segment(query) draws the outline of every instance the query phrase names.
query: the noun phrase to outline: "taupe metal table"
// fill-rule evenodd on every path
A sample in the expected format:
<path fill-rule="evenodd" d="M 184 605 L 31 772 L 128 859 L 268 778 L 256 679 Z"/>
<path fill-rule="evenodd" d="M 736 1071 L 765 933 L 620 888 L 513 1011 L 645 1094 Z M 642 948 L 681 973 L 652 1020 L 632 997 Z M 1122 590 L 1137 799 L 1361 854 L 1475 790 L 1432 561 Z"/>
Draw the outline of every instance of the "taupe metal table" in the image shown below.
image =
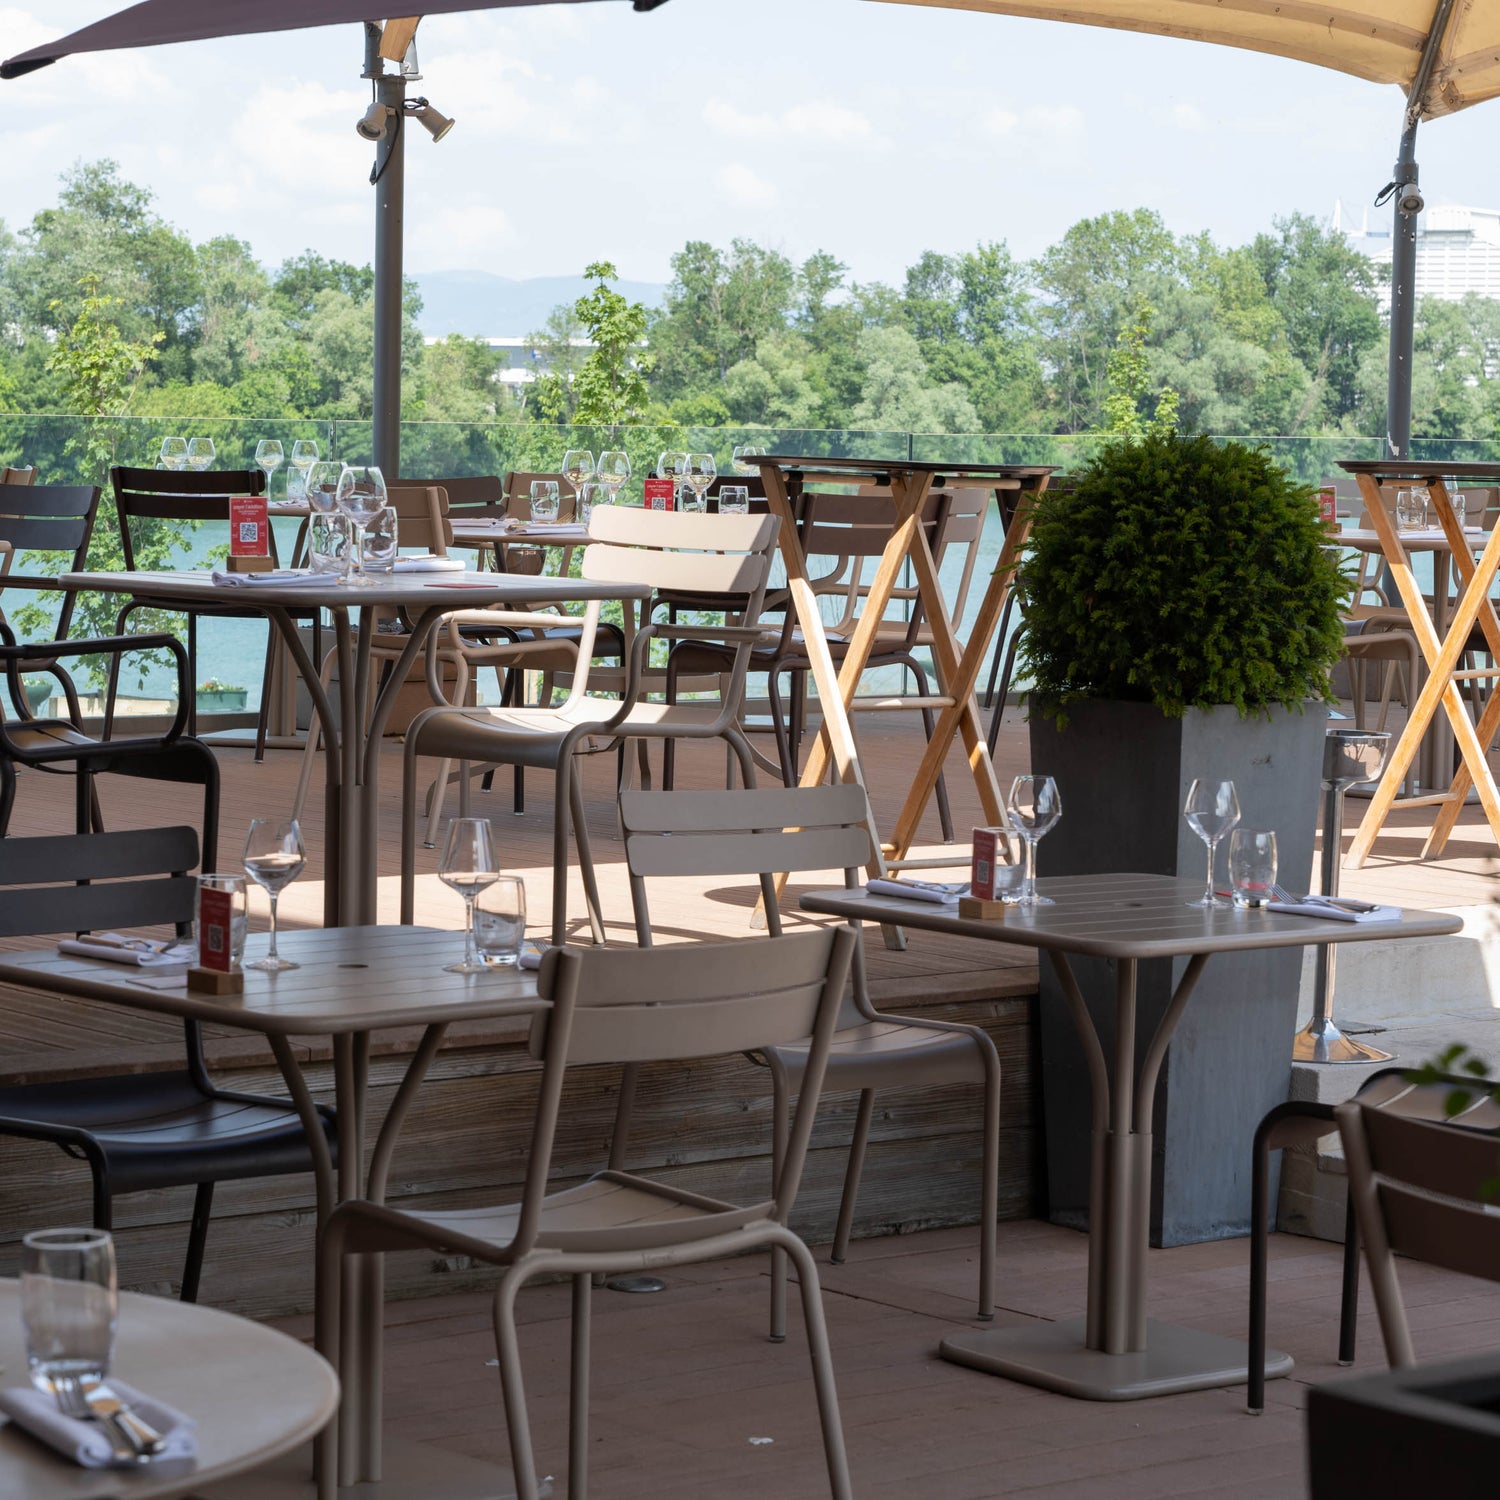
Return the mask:
<path fill-rule="evenodd" d="M 379 855 L 377 789 L 382 735 L 410 667 L 425 648 L 439 618 L 450 611 L 511 603 L 517 606 L 650 598 L 649 588 L 632 584 L 492 573 L 396 574 L 365 587 L 341 587 L 335 578 L 292 584 L 221 586 L 205 571 L 63 574 L 59 586 L 87 591 L 148 595 L 169 605 L 235 602 L 263 612 L 277 629 L 310 693 L 326 745 L 325 924 L 366 925 L 375 922 Z M 335 711 L 287 607 L 293 603 L 327 609 L 333 617 L 339 676 L 339 713 Z M 382 686 L 372 697 L 370 661 L 377 605 L 400 607 L 412 621 L 403 651 Z M 341 725 L 363 726 L 362 733 L 341 734 Z"/>
<path fill-rule="evenodd" d="M 247 969 L 243 995 L 220 998 L 189 992 L 181 975 L 60 954 L 51 948 L 0 954 L 0 983 L 122 1004 L 139 1010 L 240 1028 L 265 1035 L 312 1144 L 320 1225 L 336 1202 L 359 1196 L 382 1202 L 399 1130 L 449 1025 L 455 1021 L 533 1016 L 541 1006 L 534 972 L 512 968 L 459 976 L 443 969 L 462 952 L 461 934 L 416 927 L 358 927 L 284 931 L 279 949 L 302 967 L 273 974 Z M 380 1419 L 381 1366 L 379 1345 L 362 1346 L 358 1330 L 381 1326 L 378 1310 L 372 1317 L 345 1315 L 341 1366 L 346 1375 L 341 1420 L 341 1472 L 362 1500 L 488 1500 L 510 1493 L 510 1481 L 498 1468 L 420 1444 L 382 1454 Z M 423 1027 L 421 1039 L 368 1151 L 367 1080 L 372 1035 L 376 1030 Z M 332 1039 L 340 1159 L 334 1168 L 293 1037 Z M 310 1461 L 299 1452 L 280 1465 L 215 1496 L 299 1500 L 311 1493 Z M 378 1309 L 382 1294 L 382 1266 L 378 1255 L 349 1268 L 347 1296 Z M 251 958 L 263 950 L 268 939 L 256 933 L 246 943 Z"/>
<path fill-rule="evenodd" d="M 203 1487 L 263 1466 L 314 1436 L 335 1415 L 339 1384 L 328 1364 L 300 1342 L 260 1324 L 199 1305 L 122 1292 L 112 1374 L 193 1418 L 198 1452 L 195 1460 L 153 1464 L 136 1470 L 86 1469 L 72 1464 L 10 1424 L 0 1428 L 0 1500 L 166 1500 L 202 1492 Z M 17 1281 L 0 1279 L 0 1366 L 11 1384 L 24 1384 L 27 1365 Z"/>
<path fill-rule="evenodd" d="M 1187 904 L 1202 894 L 1201 883 L 1137 873 L 1043 879 L 1038 887 L 1057 904 L 1025 911 L 1012 907 L 1001 922 L 959 918 L 955 908 L 841 890 L 805 895 L 802 908 L 845 918 L 916 927 L 1046 950 L 1056 968 L 1070 1016 L 1083 1044 L 1090 1074 L 1093 1133 L 1086 1318 L 1030 1326 L 956 1333 L 941 1345 L 945 1359 L 1076 1396 L 1102 1400 L 1126 1400 L 1244 1382 L 1247 1377 L 1247 1348 L 1238 1341 L 1147 1319 L 1145 1262 L 1149 1236 L 1153 1098 L 1171 1036 L 1207 961 L 1216 952 L 1440 935 L 1460 931 L 1461 919 L 1444 913 L 1406 911 L 1396 920 L 1355 924 L 1255 911 L 1193 909 Z M 1187 958 L 1188 962 L 1154 1036 L 1137 1063 L 1136 973 L 1142 959 Z M 1070 954 L 1106 959 L 1117 966 L 1114 1058 L 1112 1068 L 1072 973 Z M 1289 1355 L 1268 1352 L 1267 1375 L 1285 1375 L 1293 1367 Z"/>

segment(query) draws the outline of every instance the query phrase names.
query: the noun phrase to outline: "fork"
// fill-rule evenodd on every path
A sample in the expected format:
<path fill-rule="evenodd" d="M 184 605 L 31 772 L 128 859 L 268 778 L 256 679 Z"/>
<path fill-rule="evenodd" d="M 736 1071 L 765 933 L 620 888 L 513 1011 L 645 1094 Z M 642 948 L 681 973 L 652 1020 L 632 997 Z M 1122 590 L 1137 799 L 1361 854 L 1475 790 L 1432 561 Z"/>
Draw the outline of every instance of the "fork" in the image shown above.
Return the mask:
<path fill-rule="evenodd" d="M 1285 887 L 1277 883 L 1272 886 L 1272 897 L 1278 903 L 1295 905 L 1300 904 L 1326 905 L 1356 913 L 1368 912 L 1377 909 L 1373 904 L 1352 898 L 1332 897 L 1315 894 L 1298 896 L 1287 891 Z"/>
<path fill-rule="evenodd" d="M 128 1430 L 114 1418 L 106 1418 L 92 1408 L 77 1376 L 53 1374 L 50 1378 L 53 1394 L 60 1411 L 66 1416 L 75 1420 L 98 1422 L 109 1434 L 115 1463 L 135 1465 L 146 1462 L 147 1457 Z"/>

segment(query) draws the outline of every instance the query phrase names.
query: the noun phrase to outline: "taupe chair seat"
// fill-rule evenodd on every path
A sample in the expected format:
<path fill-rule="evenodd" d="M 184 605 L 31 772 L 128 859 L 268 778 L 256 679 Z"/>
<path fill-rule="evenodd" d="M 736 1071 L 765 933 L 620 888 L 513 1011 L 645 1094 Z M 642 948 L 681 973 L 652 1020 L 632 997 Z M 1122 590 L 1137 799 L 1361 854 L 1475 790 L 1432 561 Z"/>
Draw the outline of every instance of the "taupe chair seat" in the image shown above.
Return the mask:
<path fill-rule="evenodd" d="M 972 1028 L 941 1029 L 942 1023 L 882 1019 L 839 1028 L 829 1049 L 825 1091 L 921 1085 L 959 1081 L 984 1082 L 984 1070 L 977 1055 Z M 795 1088 L 806 1065 L 806 1049 L 795 1045 L 773 1049 Z"/>

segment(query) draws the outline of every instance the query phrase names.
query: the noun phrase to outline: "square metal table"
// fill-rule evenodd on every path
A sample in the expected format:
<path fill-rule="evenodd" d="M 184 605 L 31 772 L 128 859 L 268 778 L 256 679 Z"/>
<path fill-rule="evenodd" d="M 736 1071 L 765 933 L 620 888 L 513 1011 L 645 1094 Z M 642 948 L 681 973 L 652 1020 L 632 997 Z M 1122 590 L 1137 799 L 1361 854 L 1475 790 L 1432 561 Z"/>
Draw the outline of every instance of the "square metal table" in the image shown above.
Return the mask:
<path fill-rule="evenodd" d="M 951 1361 L 1091 1400 L 1125 1400 L 1239 1383 L 1247 1380 L 1247 1347 L 1239 1341 L 1146 1319 L 1146 1266 L 1149 1237 L 1153 1100 L 1172 1033 L 1209 958 L 1219 952 L 1452 934 L 1463 928 L 1461 919 L 1445 913 L 1404 911 L 1398 919 L 1351 923 L 1258 911 L 1195 909 L 1188 904 L 1202 892 L 1201 882 L 1130 873 L 1043 879 L 1038 888 L 1057 904 L 1035 908 L 1008 908 L 1004 920 L 962 919 L 954 907 L 842 890 L 807 894 L 799 902 L 804 909 L 850 919 L 922 928 L 1047 950 L 1086 1055 L 1091 1084 L 1092 1136 L 1086 1317 L 1053 1323 L 958 1333 L 944 1339 L 940 1352 Z M 1112 1067 L 1068 963 L 1070 955 L 1102 958 L 1116 964 L 1116 1036 Z M 1137 1062 L 1136 977 L 1141 960 L 1189 959 L 1157 1029 Z M 1286 1375 L 1293 1367 L 1289 1355 L 1269 1351 L 1267 1375 Z"/>
<path fill-rule="evenodd" d="M 0 954 L 0 983 L 121 1004 L 151 1013 L 237 1027 L 266 1037 L 311 1144 L 320 1226 L 336 1203 L 358 1196 L 382 1202 L 399 1131 L 451 1022 L 532 1016 L 544 1009 L 535 972 L 511 966 L 469 976 L 444 971 L 462 952 L 460 934 L 425 928 L 398 926 L 291 930 L 279 935 L 280 952 L 301 967 L 272 974 L 246 969 L 244 994 L 220 997 L 188 991 L 184 975 L 64 954 L 48 948 Z M 360 1327 L 379 1328 L 384 1276 L 380 1256 L 357 1257 L 346 1278 L 346 1297 L 374 1316 L 345 1315 L 342 1353 L 341 1468 L 362 1500 L 488 1500 L 512 1492 L 508 1472 L 422 1444 L 382 1451 L 380 1342 L 362 1343 Z M 366 1101 L 371 1043 L 374 1031 L 421 1026 L 422 1036 L 368 1150 Z M 335 1170 L 293 1037 L 329 1037 L 333 1050 L 339 1157 Z M 311 1493 L 310 1471 L 302 1451 L 214 1496 L 229 1500 L 302 1500 Z M 257 956 L 269 940 L 262 933 L 247 939 L 248 956 Z"/>

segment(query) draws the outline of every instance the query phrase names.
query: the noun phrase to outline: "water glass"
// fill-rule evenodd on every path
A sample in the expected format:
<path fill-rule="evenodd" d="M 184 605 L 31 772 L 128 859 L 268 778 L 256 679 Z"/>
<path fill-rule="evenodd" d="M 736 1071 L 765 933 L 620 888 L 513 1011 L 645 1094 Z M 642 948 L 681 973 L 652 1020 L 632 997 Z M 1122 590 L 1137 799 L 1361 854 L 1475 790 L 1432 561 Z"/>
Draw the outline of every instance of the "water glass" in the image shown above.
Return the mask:
<path fill-rule="evenodd" d="M 1396 520 L 1398 532 L 1407 533 L 1425 529 L 1427 521 L 1428 492 L 1425 487 L 1398 488 L 1396 502 Z"/>
<path fill-rule="evenodd" d="M 582 484 L 579 494 L 577 518 L 582 525 L 588 526 L 596 506 L 612 504 L 612 492 L 607 484 L 598 480 L 587 480 Z"/>
<path fill-rule="evenodd" d="M 377 512 L 365 527 L 363 540 L 362 561 L 365 572 L 372 574 L 392 574 L 399 549 L 399 525 L 397 512 L 394 507 L 387 505 Z"/>
<path fill-rule="evenodd" d="M 474 941 L 482 962 L 491 967 L 508 967 L 518 963 L 525 935 L 526 911 L 524 880 L 519 876 L 501 875 L 475 895 L 473 906 Z"/>
<path fill-rule="evenodd" d="M 1450 484 L 1447 489 L 1447 493 L 1458 525 L 1461 531 L 1466 523 L 1466 495 Z"/>
<path fill-rule="evenodd" d="M 532 480 L 530 487 L 530 517 L 533 522 L 543 524 L 555 523 L 558 519 L 560 500 L 558 482 L 548 480 Z"/>
<path fill-rule="evenodd" d="M 309 516 L 308 529 L 309 562 L 313 572 L 342 577 L 348 566 L 350 527 L 346 517 L 336 512 L 315 511 Z"/>
<path fill-rule="evenodd" d="M 749 493 L 747 485 L 723 485 L 718 494 L 718 509 L 720 514 L 747 514 L 749 507 Z"/>
<path fill-rule="evenodd" d="M 1277 873 L 1277 853 L 1275 832 L 1266 830 L 1235 829 L 1230 838 L 1228 861 L 1234 907 L 1241 909 L 1264 907 L 1270 903 Z"/>
<path fill-rule="evenodd" d="M 230 971 L 239 971 L 243 965 L 243 957 L 248 927 L 247 886 L 244 874 L 229 872 L 201 874 L 197 880 L 198 888 L 227 892 L 231 899 L 230 958 Z M 205 938 L 195 921 L 195 940 L 201 945 Z"/>
<path fill-rule="evenodd" d="M 114 1248 L 110 1234 L 103 1230 L 66 1228 L 33 1232 L 23 1236 L 21 1274 L 22 1311 L 31 1383 L 39 1390 L 51 1394 L 54 1379 L 73 1381 L 102 1379 L 108 1372 L 113 1350 L 118 1302 Z"/>

